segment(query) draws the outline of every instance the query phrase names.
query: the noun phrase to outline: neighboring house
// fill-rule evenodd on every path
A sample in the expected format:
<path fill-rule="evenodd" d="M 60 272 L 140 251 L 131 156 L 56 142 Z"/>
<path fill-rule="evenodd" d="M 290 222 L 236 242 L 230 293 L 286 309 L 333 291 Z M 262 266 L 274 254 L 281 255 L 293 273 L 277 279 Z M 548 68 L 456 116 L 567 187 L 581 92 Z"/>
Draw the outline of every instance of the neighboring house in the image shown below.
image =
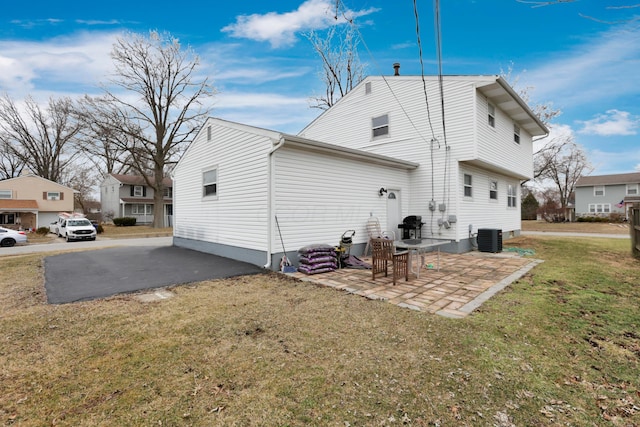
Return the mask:
<path fill-rule="evenodd" d="M 74 208 L 74 189 L 37 176 L 30 174 L 0 181 L 0 226 L 17 229 L 21 228 L 34 230 L 40 227 L 48 227 L 50 223 L 56 220 L 60 212 L 71 212 Z"/>
<path fill-rule="evenodd" d="M 146 184 L 144 177 L 135 175 L 109 174 L 100 186 L 101 208 L 103 219 L 122 217 L 136 217 L 136 224 L 148 224 L 153 222 L 154 190 Z M 168 227 L 173 225 L 173 181 L 169 178 L 164 178 L 163 182 L 165 187 L 163 201 L 164 224 Z"/>
<path fill-rule="evenodd" d="M 437 77 L 425 77 L 428 109 L 420 75 L 367 78 L 296 136 L 211 118 L 206 122 L 175 168 L 176 209 L 174 244 L 238 259 L 276 269 L 285 247 L 291 253 L 301 247 L 313 243 L 337 244 L 345 230 L 355 230 L 353 254 L 360 253 L 367 241 L 366 222 L 371 215 L 379 218 L 382 228 L 400 237 L 402 232 L 397 226 L 409 215 L 422 216 L 422 236 L 450 239 L 454 242 L 446 250 L 457 252 L 469 251 L 474 242 L 471 236 L 480 228 L 500 228 L 506 237 L 520 233 L 520 182 L 533 177 L 532 138 L 549 132 L 506 82 L 498 76 L 448 76 L 443 78 L 446 137 L 442 124 L 439 81 Z"/>
<path fill-rule="evenodd" d="M 619 214 L 628 219 L 628 208 L 631 204 L 640 202 L 640 172 L 630 173 L 594 176 L 585 176 L 578 179 L 575 188 L 575 211 L 577 217 L 586 216 L 608 216 L 612 214 Z"/>

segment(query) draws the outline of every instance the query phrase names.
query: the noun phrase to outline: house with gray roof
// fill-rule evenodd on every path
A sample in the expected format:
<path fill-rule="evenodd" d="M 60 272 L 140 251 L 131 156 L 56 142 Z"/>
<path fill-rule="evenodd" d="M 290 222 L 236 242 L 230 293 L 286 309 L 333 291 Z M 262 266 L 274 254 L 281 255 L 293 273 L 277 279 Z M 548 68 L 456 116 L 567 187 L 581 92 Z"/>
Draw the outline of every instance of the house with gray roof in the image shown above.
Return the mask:
<path fill-rule="evenodd" d="M 627 217 L 628 213 L 628 209 L 631 204 L 640 202 L 640 172 L 629 173 L 581 177 L 576 183 L 575 192 L 575 207 L 576 217 L 593 216 L 609 216 L 612 214 L 620 214 Z"/>

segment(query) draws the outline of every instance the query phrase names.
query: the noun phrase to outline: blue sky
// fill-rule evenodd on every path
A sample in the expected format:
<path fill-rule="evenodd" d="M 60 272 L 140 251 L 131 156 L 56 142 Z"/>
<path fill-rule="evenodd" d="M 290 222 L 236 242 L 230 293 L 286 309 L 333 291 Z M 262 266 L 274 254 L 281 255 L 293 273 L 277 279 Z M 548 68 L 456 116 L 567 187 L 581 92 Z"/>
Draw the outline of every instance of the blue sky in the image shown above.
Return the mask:
<path fill-rule="evenodd" d="M 113 41 L 123 31 L 167 31 L 194 49 L 203 62 L 200 72 L 209 76 L 217 90 L 212 115 L 294 134 L 320 113 L 310 107 L 310 98 L 324 90 L 318 76 L 320 64 L 302 33 L 327 27 L 335 8 L 335 0 L 301 0 L 214 2 L 123 1 L 95 2 L 33 0 L 29 2 L 5 2 L 0 17 L 0 90 L 19 100 L 29 95 L 40 101 L 52 95 L 75 96 L 100 93 L 98 86 L 112 69 L 109 54 Z M 631 0 L 610 1 L 586 0 L 536 7 L 536 1 L 499 0 L 448 0 L 441 5 L 443 74 L 498 74 L 512 66 L 520 87 L 528 87 L 533 102 L 550 102 L 563 113 L 555 120 L 551 135 L 570 133 L 587 152 L 597 174 L 622 173 L 640 169 L 640 8 L 607 8 L 638 3 Z M 343 0 L 343 4 L 354 17 L 363 39 L 360 56 L 367 65 L 366 75 L 393 74 L 392 63 L 401 62 L 401 74 L 420 74 L 413 2 L 409 0 Z M 433 1 L 418 0 L 419 20 L 426 74 L 437 74 Z"/>

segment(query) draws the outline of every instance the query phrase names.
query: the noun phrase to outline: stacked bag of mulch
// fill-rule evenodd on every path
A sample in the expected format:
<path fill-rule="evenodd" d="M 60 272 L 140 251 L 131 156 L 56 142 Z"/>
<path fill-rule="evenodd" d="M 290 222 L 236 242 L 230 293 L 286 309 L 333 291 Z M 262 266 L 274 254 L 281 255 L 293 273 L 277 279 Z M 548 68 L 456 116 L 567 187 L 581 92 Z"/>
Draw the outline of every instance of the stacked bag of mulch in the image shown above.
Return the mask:
<path fill-rule="evenodd" d="M 315 274 L 333 271 L 338 268 L 338 261 L 334 246 L 326 244 L 312 244 L 299 249 L 298 252 L 298 260 L 299 262 L 298 271 L 302 273 L 310 275 Z"/>

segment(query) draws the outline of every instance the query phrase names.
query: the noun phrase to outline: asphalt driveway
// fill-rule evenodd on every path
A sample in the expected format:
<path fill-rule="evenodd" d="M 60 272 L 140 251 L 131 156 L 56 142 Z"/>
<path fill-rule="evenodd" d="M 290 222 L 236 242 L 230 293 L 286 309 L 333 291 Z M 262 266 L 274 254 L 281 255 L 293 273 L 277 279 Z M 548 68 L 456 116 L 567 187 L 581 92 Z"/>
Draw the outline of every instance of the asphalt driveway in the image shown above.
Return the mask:
<path fill-rule="evenodd" d="M 173 246 L 151 246 L 147 247 L 122 247 L 69 253 L 45 257 L 45 285 L 48 302 L 54 304 L 66 303 L 96 299 L 124 293 L 173 285 L 253 274 L 264 272 L 260 267 L 231 259 Z"/>

